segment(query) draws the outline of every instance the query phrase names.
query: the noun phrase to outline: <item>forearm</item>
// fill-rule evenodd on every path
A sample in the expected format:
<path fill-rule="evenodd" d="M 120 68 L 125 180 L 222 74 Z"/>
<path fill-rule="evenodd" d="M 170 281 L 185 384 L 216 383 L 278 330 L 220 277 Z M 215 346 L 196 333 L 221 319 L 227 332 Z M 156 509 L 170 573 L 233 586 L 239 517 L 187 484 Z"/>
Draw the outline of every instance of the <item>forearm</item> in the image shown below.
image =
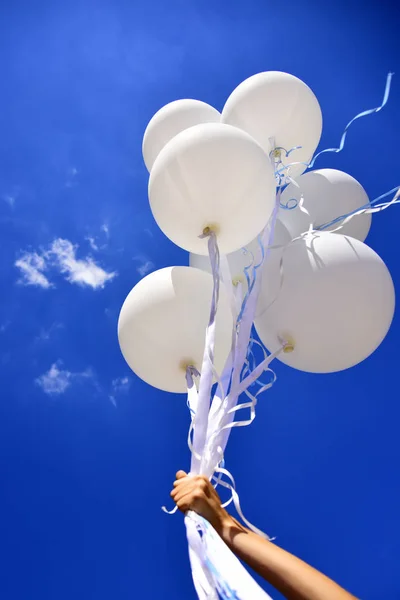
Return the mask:
<path fill-rule="evenodd" d="M 355 600 L 355 598 L 331 580 L 299 559 L 270 542 L 248 530 L 232 518 L 221 505 L 221 500 L 207 477 L 203 476 L 188 476 L 184 471 L 179 471 L 171 495 L 180 510 L 185 513 L 189 510 L 193 510 L 209 521 L 232 551 L 279 591 L 289 600 Z"/>
<path fill-rule="evenodd" d="M 301 560 L 272 543 L 251 532 L 234 520 L 230 520 L 220 529 L 219 534 L 232 551 L 279 591 L 289 600 L 355 600 L 355 597 L 350 594 L 327 577 Z"/>

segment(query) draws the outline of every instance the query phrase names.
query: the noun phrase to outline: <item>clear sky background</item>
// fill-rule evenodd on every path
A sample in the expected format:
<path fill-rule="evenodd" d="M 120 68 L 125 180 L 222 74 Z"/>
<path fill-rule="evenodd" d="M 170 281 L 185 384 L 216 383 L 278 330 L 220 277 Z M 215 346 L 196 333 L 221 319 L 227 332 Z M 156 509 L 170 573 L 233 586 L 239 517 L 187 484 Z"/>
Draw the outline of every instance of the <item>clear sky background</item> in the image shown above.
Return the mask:
<path fill-rule="evenodd" d="M 397 71 L 389 103 L 383 111 L 353 124 L 343 153 L 323 155 L 315 166 L 340 168 L 359 179 L 372 199 L 399 184 L 399 152 L 400 108 L 399 9 L 394 2 L 322 1 L 201 0 L 101 0 L 3 2 L 0 9 L 0 284 L 0 450 L 1 600 L 73 600 L 194 599 L 182 517 L 164 515 L 159 508 L 167 503 L 175 470 L 189 467 L 186 439 L 189 420 L 184 397 L 160 393 L 138 380 L 129 370 L 119 352 L 116 331 L 118 312 L 131 287 L 147 272 L 170 265 L 189 263 L 187 254 L 173 245 L 156 227 L 147 202 L 147 174 L 141 158 L 141 139 L 149 118 L 165 103 L 185 96 L 201 99 L 221 110 L 227 96 L 242 79 L 262 70 L 284 70 L 301 78 L 313 88 L 323 110 L 324 128 L 320 148 L 338 144 L 345 123 L 359 111 L 381 104 L 387 71 Z M 254 426 L 232 432 L 226 464 L 235 473 L 245 515 L 284 546 L 322 570 L 365 600 L 399 599 L 400 520 L 398 348 L 400 317 L 398 311 L 386 340 L 370 359 L 347 372 L 321 376 L 300 373 L 276 363 L 278 382 L 260 403 Z M 396 206 L 375 217 L 367 241 L 381 256 L 391 271 L 397 290 L 400 285 L 398 238 L 400 211 Z"/>

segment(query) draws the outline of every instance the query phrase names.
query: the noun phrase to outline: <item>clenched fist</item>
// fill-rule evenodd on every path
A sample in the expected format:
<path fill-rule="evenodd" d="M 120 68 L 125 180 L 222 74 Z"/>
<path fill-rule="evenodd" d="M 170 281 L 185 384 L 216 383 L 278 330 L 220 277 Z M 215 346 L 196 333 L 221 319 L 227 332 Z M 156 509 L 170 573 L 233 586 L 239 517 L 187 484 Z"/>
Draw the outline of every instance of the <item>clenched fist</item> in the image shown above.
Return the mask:
<path fill-rule="evenodd" d="M 177 471 L 176 478 L 170 495 L 178 507 L 184 514 L 191 509 L 210 522 L 214 529 L 221 534 L 226 526 L 228 526 L 233 520 L 227 512 L 221 505 L 221 501 L 217 493 L 207 477 L 203 476 L 192 476 L 187 474 L 183 471 Z"/>

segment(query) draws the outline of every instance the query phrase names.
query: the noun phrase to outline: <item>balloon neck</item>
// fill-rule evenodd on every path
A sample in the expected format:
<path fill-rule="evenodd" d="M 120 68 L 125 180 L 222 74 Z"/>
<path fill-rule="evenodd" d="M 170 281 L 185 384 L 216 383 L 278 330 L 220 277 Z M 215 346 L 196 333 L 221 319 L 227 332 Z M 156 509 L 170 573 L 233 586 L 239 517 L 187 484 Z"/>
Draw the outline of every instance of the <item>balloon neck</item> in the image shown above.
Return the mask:
<path fill-rule="evenodd" d="M 294 345 L 289 343 L 288 343 L 284 346 L 283 351 L 286 354 L 290 353 L 294 351 Z"/>
<path fill-rule="evenodd" d="M 274 148 L 272 152 L 273 157 L 276 158 L 280 159 L 281 157 L 281 149 L 277 148 Z"/>
<path fill-rule="evenodd" d="M 204 228 L 202 234 L 204 236 L 208 236 L 212 233 L 214 233 L 216 235 L 218 235 L 220 231 L 220 229 L 218 225 L 216 224 L 210 224 L 205 227 Z"/>
<path fill-rule="evenodd" d="M 236 287 L 237 287 L 239 284 L 244 283 L 244 278 L 240 276 L 238 276 L 232 279 L 232 285 Z"/>
<path fill-rule="evenodd" d="M 279 340 L 282 344 L 283 348 L 282 346 L 283 353 L 288 354 L 294 351 L 295 347 L 295 343 L 293 339 L 291 336 L 283 335 L 284 336 L 279 336 Z"/>
<path fill-rule="evenodd" d="M 195 361 L 188 359 L 183 359 L 180 363 L 179 368 L 186 372 L 188 368 L 189 369 L 193 369 L 197 370 L 195 365 Z"/>

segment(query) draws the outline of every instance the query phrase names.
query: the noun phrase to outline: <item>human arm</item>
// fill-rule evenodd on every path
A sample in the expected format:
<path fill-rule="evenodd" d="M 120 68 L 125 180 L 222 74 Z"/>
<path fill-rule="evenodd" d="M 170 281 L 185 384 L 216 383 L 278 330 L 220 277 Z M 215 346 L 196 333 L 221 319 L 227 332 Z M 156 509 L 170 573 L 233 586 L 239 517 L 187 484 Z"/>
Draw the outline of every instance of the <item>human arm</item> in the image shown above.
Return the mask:
<path fill-rule="evenodd" d="M 269 541 L 248 530 L 228 514 L 226 510 L 222 508 L 220 499 L 214 488 L 206 477 L 198 476 L 190 476 L 182 471 L 178 471 L 171 496 L 181 511 L 185 513 L 189 510 L 193 510 L 209 521 L 220 536 L 232 551 L 279 591 L 289 600 L 355 600 L 354 596 L 347 592 L 333 581 L 303 561 Z"/>

